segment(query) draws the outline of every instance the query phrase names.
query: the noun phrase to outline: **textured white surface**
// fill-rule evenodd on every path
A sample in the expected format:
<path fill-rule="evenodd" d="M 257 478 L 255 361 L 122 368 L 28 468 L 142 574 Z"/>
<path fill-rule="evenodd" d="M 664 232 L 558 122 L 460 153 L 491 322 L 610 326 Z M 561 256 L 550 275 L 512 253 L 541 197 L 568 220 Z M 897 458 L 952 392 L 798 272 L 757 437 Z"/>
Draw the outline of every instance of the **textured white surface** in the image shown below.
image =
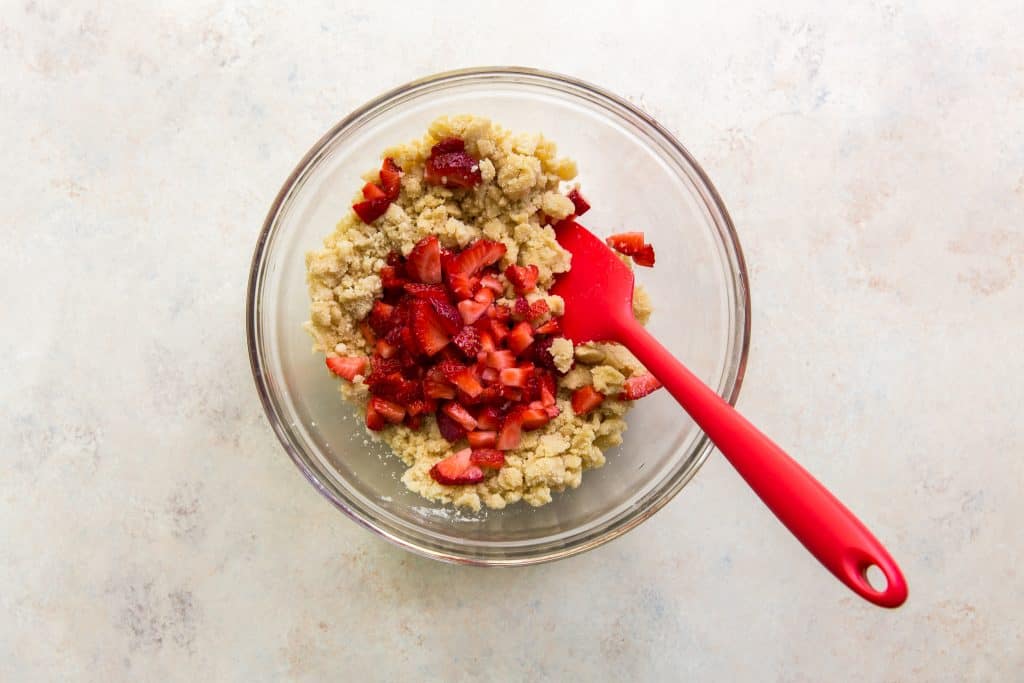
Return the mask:
<path fill-rule="evenodd" d="M 823 3 L 803 0 L 774 3 L 598 6 L 582 11 L 536 2 L 431 11 L 426 4 L 308 2 L 286 11 L 268 3 L 110 3 L 6 2 L 0 15 L 0 138 L 4 215 L 0 230 L 0 453 L 0 679 L 5 680 L 564 680 L 1010 680 L 1024 669 L 1022 542 L 1024 317 L 1024 7 L 1018 2 Z M 242 324 L 244 289 L 251 248 L 269 202 L 296 161 L 332 123 L 366 99 L 409 79 L 453 67 L 511 62 L 574 74 L 630 97 L 675 131 L 710 173 L 738 225 L 753 279 L 753 349 L 740 407 L 815 472 L 885 540 L 909 577 L 912 598 L 899 612 L 873 609 L 835 582 L 771 518 L 718 456 L 669 507 L 626 537 L 585 556 L 520 571 L 489 571 L 440 565 L 405 554 L 350 523 L 312 490 L 283 454 L 262 415 L 249 374 Z"/>

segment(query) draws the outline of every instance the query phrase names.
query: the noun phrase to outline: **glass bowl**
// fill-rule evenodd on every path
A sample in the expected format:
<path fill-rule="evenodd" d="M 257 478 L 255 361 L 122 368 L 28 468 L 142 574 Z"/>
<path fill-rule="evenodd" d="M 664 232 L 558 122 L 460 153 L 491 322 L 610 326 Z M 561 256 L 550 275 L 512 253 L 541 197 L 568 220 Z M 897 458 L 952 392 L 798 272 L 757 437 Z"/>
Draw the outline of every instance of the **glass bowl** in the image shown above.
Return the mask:
<path fill-rule="evenodd" d="M 698 164 L 676 139 L 649 116 L 621 98 L 574 78 L 523 68 L 479 68 L 438 74 L 392 90 L 348 115 L 313 146 L 285 182 L 270 209 L 255 248 L 247 295 L 247 335 L 252 372 L 269 421 L 289 456 L 318 491 L 352 519 L 406 549 L 438 560 L 483 565 L 524 565 L 566 557 L 599 546 L 635 527 L 665 505 L 694 476 L 713 446 L 664 390 L 641 400 L 630 413 L 623 445 L 609 450 L 605 467 L 584 472 L 580 488 L 553 494 L 553 502 L 537 509 L 521 502 L 498 511 L 469 512 L 434 504 L 406 490 L 400 480 L 404 465 L 381 444 L 370 440 L 353 407 L 345 402 L 302 326 L 309 314 L 304 253 L 318 247 L 346 211 L 363 171 L 380 166 L 379 152 L 391 145 L 420 137 L 436 115 L 467 113 L 485 116 L 516 132 L 541 132 L 556 143 L 560 154 L 577 160 L 583 192 L 593 206 L 584 223 L 601 237 L 625 230 L 643 230 L 657 249 L 657 267 L 638 269 L 637 278 L 649 291 L 655 308 L 648 329 L 727 401 L 735 402 L 743 377 L 749 342 L 750 306 L 745 266 L 737 236 L 720 197 Z"/>

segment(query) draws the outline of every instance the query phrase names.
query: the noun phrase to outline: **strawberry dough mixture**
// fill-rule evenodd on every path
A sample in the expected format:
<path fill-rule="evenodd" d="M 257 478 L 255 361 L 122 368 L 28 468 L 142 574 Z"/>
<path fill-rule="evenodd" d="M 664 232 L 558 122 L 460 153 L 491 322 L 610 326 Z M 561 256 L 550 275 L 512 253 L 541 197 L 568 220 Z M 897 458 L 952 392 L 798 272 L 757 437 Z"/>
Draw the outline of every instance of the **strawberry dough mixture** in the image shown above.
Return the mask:
<path fill-rule="evenodd" d="M 613 344 L 574 345 L 559 334 L 564 301 L 548 293 L 555 276 L 570 269 L 570 254 L 559 246 L 552 226 L 590 208 L 577 187 L 561 187 L 576 176 L 576 163 L 556 156 L 555 144 L 538 135 L 515 135 L 483 118 L 461 116 L 434 120 L 423 139 L 385 150 L 381 170 L 364 174 L 365 185 L 322 249 L 306 255 L 312 319 L 306 325 L 331 371 L 340 378 L 341 395 L 358 406 L 371 433 L 383 440 L 408 467 L 401 479 L 408 488 L 431 500 L 472 508 L 502 508 L 521 499 L 536 507 L 551 501 L 552 492 L 580 486 L 583 470 L 604 465 L 603 450 L 620 443 L 631 403 L 660 386 L 623 347 Z M 654 251 L 640 233 L 623 233 L 608 242 L 638 265 L 654 265 Z M 645 323 L 651 311 L 647 293 L 637 284 L 634 303 L 636 317 Z"/>

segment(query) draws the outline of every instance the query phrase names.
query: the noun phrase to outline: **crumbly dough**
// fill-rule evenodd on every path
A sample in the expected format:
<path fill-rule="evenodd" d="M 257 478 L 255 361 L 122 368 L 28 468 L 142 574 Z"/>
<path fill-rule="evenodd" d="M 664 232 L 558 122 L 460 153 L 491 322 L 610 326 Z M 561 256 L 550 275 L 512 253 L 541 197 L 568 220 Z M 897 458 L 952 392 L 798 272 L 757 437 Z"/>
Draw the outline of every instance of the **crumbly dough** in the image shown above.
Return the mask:
<path fill-rule="evenodd" d="M 391 250 L 407 255 L 419 239 L 434 233 L 444 247 L 461 248 L 481 237 L 502 242 L 508 248 L 500 266 L 535 264 L 540 272 L 537 291 L 530 299 L 545 298 L 555 316 L 564 313 L 564 300 L 547 293 L 555 275 L 569 270 L 571 255 L 558 244 L 550 222 L 572 214 L 573 206 L 560 190 L 560 183 L 576 177 L 576 163 L 556 156 L 555 144 L 539 135 L 515 135 L 482 117 L 441 117 L 431 123 L 424 138 L 383 151 L 403 169 L 400 196 L 373 225 L 366 225 L 351 211 L 346 213 L 320 250 L 308 253 L 306 259 L 311 308 L 307 328 L 314 340 L 314 350 L 325 354 L 371 355 L 358 326 L 382 292 L 379 272 Z M 559 337 L 550 350 L 559 370 L 568 373 L 559 380 L 557 401 L 562 413 L 540 429 L 524 433 L 520 447 L 506 453 L 506 466 L 476 485 L 441 486 L 428 473 L 433 465 L 464 444 L 450 444 L 440 434 L 432 416 L 415 432 L 400 424 L 376 433 L 408 467 L 401 479 L 407 487 L 429 499 L 478 510 L 483 506 L 497 509 L 521 500 L 537 507 L 551 501 L 551 493 L 580 486 L 583 470 L 604 465 L 603 449 L 619 444 L 627 424 L 622 418 L 631 404 L 616 398 L 626 377 L 644 370 L 632 355 L 617 344 L 590 344 L 574 349 L 570 341 Z M 479 159 L 483 183 L 469 190 L 452 190 L 423 182 L 423 165 L 434 143 L 451 136 L 463 138 L 467 152 Z M 585 417 L 575 416 L 569 400 L 572 390 L 590 383 L 608 396 L 604 402 Z M 364 407 L 369 393 L 360 376 L 354 382 L 339 381 L 343 397 Z M 634 299 L 634 313 L 644 323 L 650 314 L 650 299 L 638 285 Z M 364 181 L 378 181 L 377 171 L 364 174 Z M 506 282 L 506 296 L 514 296 L 511 285 Z"/>

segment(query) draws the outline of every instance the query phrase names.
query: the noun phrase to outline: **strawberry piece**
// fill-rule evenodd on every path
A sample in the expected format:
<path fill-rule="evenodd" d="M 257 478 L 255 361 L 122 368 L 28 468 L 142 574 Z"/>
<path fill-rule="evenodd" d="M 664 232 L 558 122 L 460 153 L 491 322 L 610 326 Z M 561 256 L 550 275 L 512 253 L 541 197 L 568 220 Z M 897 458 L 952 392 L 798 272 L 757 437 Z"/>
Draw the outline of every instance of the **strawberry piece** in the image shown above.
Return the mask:
<path fill-rule="evenodd" d="M 489 289 L 497 295 L 504 293 L 504 287 L 498 278 L 491 274 L 487 274 L 481 277 L 480 284 L 483 287 Z"/>
<path fill-rule="evenodd" d="M 538 371 L 540 401 L 543 407 L 547 407 L 554 406 L 556 402 L 556 396 L 557 392 L 554 377 L 549 373 Z"/>
<path fill-rule="evenodd" d="M 591 206 L 579 191 L 579 188 L 573 188 L 567 195 L 574 205 L 574 216 L 581 216 L 587 212 L 591 207 Z"/>
<path fill-rule="evenodd" d="M 515 357 L 512 351 L 508 350 L 490 351 L 487 360 L 487 366 L 500 370 L 507 368 L 511 368 L 515 366 Z"/>
<path fill-rule="evenodd" d="M 481 372 L 481 379 L 485 382 L 489 383 L 493 383 L 499 380 L 500 374 L 498 370 L 494 368 L 489 367 L 485 367 Z"/>
<path fill-rule="evenodd" d="M 554 318 L 552 318 L 547 321 L 538 325 L 533 331 L 538 334 L 557 335 L 561 332 L 560 324 L 558 320 Z"/>
<path fill-rule="evenodd" d="M 514 411 L 506 416 L 499 431 L 495 447 L 500 450 L 510 450 L 516 448 L 520 444 L 521 438 L 521 430 L 522 418 L 519 411 Z"/>
<path fill-rule="evenodd" d="M 441 460 L 431 468 L 430 475 L 434 480 L 443 485 L 468 485 L 477 483 L 484 478 L 483 469 L 471 462 L 471 449 L 465 448 Z"/>
<path fill-rule="evenodd" d="M 485 313 L 490 304 L 467 299 L 459 302 L 457 306 L 463 322 L 467 325 L 471 325 Z"/>
<path fill-rule="evenodd" d="M 524 297 L 520 296 L 515 300 L 514 307 L 512 310 L 512 317 L 517 320 L 525 320 L 530 318 L 531 307 L 528 301 Z"/>
<path fill-rule="evenodd" d="M 449 301 L 447 289 L 443 285 L 437 284 L 405 283 L 403 287 L 405 292 L 416 298 L 435 300 L 447 302 Z"/>
<path fill-rule="evenodd" d="M 372 371 L 366 380 L 367 385 L 371 385 L 391 375 L 399 373 L 401 369 L 399 361 L 393 358 L 384 358 L 376 354 L 372 361 Z"/>
<path fill-rule="evenodd" d="M 539 277 L 539 270 L 536 265 L 520 266 L 512 264 L 508 266 L 505 271 L 505 276 L 512 284 L 517 294 L 521 295 L 533 290 Z"/>
<path fill-rule="evenodd" d="M 426 375 L 422 383 L 422 391 L 425 398 L 430 399 L 450 399 L 455 398 L 456 394 L 455 387 L 450 384 L 436 368 L 432 368 Z"/>
<path fill-rule="evenodd" d="M 470 188 L 480 183 L 482 179 L 479 161 L 463 150 L 435 153 L 433 149 L 429 158 L 424 163 L 424 180 L 428 183 L 451 188 Z"/>
<path fill-rule="evenodd" d="M 516 354 L 521 354 L 534 340 L 532 327 L 526 322 L 521 322 L 514 327 L 509 333 L 507 342 L 508 348 Z"/>
<path fill-rule="evenodd" d="M 450 336 L 445 332 L 445 326 L 438 318 L 430 301 L 417 299 L 412 302 L 412 332 L 420 350 L 428 356 L 433 356 L 448 344 Z"/>
<path fill-rule="evenodd" d="M 545 337 L 535 342 L 531 347 L 532 355 L 532 360 L 538 365 L 553 371 L 557 371 L 553 357 L 550 352 L 550 348 L 554 340 L 554 337 Z"/>
<path fill-rule="evenodd" d="M 384 359 L 388 359 L 394 357 L 398 351 L 397 347 L 389 343 L 384 339 L 379 339 L 375 345 L 375 353 Z"/>
<path fill-rule="evenodd" d="M 407 414 L 404 423 L 408 428 L 414 431 L 419 430 L 422 425 L 422 415 L 415 415 Z"/>
<path fill-rule="evenodd" d="M 463 320 L 459 311 L 446 300 L 442 300 L 431 298 L 429 301 L 442 325 L 446 334 L 453 335 L 463 328 Z"/>
<path fill-rule="evenodd" d="M 492 406 L 488 406 L 479 411 L 477 418 L 478 427 L 484 430 L 497 430 L 501 427 L 502 421 L 501 415 L 497 408 Z"/>
<path fill-rule="evenodd" d="M 475 431 L 467 433 L 467 438 L 471 447 L 475 449 L 478 448 L 493 448 L 496 442 L 497 432 L 488 430 L 489 431 Z"/>
<path fill-rule="evenodd" d="M 367 428 L 374 431 L 382 431 L 386 426 L 386 422 L 383 416 L 376 411 L 372 403 L 367 406 L 365 421 Z"/>
<path fill-rule="evenodd" d="M 391 157 L 387 157 L 383 163 L 380 172 L 380 180 L 383 191 L 388 198 L 393 201 L 397 199 L 401 190 L 400 181 L 402 170 L 394 161 Z"/>
<path fill-rule="evenodd" d="M 475 289 L 474 278 L 464 274 L 448 272 L 448 281 L 452 292 L 457 299 L 472 299 Z"/>
<path fill-rule="evenodd" d="M 377 184 L 367 182 L 362 189 L 363 198 L 369 200 L 386 198 L 387 194 Z"/>
<path fill-rule="evenodd" d="M 381 397 L 402 405 L 417 399 L 421 397 L 421 390 L 419 382 L 403 377 L 397 372 L 382 378 L 373 381 L 368 377 L 367 382 L 373 395 Z"/>
<path fill-rule="evenodd" d="M 383 417 L 388 422 L 394 424 L 402 422 L 405 416 L 406 411 L 402 406 L 398 404 L 377 396 L 373 396 L 370 400 L 369 406 L 379 415 Z"/>
<path fill-rule="evenodd" d="M 545 406 L 545 410 L 549 418 L 553 419 L 560 414 L 561 410 L 557 405 L 553 405 L 549 406 Z"/>
<path fill-rule="evenodd" d="M 517 368 L 507 368 L 500 370 L 499 380 L 502 384 L 507 386 L 523 388 L 527 386 L 527 382 L 533 374 L 532 368 Z"/>
<path fill-rule="evenodd" d="M 619 397 L 622 400 L 635 400 L 641 398 L 650 394 L 664 385 L 651 374 L 649 372 L 629 377 L 624 383 L 623 390 Z"/>
<path fill-rule="evenodd" d="M 497 387 L 501 398 L 512 402 L 517 403 L 523 400 L 524 393 L 522 389 L 500 384 Z"/>
<path fill-rule="evenodd" d="M 475 327 L 465 326 L 452 339 L 453 343 L 470 359 L 474 359 L 476 355 L 481 349 L 481 342 L 480 333 Z"/>
<path fill-rule="evenodd" d="M 645 245 L 643 232 L 627 232 L 613 235 L 606 239 L 606 243 L 611 247 L 621 253 L 632 256 L 640 251 Z"/>
<path fill-rule="evenodd" d="M 466 436 L 466 430 L 446 413 L 442 411 L 435 414 L 436 419 L 439 430 L 443 438 L 450 442 L 456 442 Z"/>
<path fill-rule="evenodd" d="M 394 325 L 392 318 L 395 311 L 395 307 L 377 299 L 374 303 L 367 320 L 372 330 L 379 335 L 385 335 L 391 330 Z"/>
<path fill-rule="evenodd" d="M 440 368 L 446 379 L 471 398 L 479 395 L 483 389 L 478 379 L 471 368 L 455 362 L 446 361 L 437 366 Z"/>
<path fill-rule="evenodd" d="M 503 467 L 505 460 L 504 452 L 489 447 L 473 448 L 471 455 L 470 462 L 483 468 L 498 470 Z"/>
<path fill-rule="evenodd" d="M 443 139 L 434 145 L 431 149 L 430 155 L 434 156 L 446 153 L 461 152 L 465 150 L 465 142 L 460 138 L 452 136 Z"/>
<path fill-rule="evenodd" d="M 490 332 L 483 330 L 478 330 L 480 345 L 482 351 L 493 351 L 497 348 L 493 336 Z"/>
<path fill-rule="evenodd" d="M 491 334 L 498 344 L 501 342 L 508 336 L 508 328 L 504 323 L 495 318 L 490 320 L 489 321 L 489 330 Z"/>
<path fill-rule="evenodd" d="M 463 275 L 472 276 L 482 269 L 500 260 L 507 250 L 505 244 L 484 239 L 478 239 L 458 255 L 452 262 L 452 272 Z"/>
<path fill-rule="evenodd" d="M 537 429 L 547 424 L 551 419 L 543 407 L 539 408 L 528 408 L 520 411 L 523 429 L 530 430 Z"/>
<path fill-rule="evenodd" d="M 583 415 L 589 412 L 602 403 L 605 397 L 590 385 L 586 385 L 574 391 L 571 397 L 571 402 L 575 415 Z"/>
<path fill-rule="evenodd" d="M 352 206 L 353 210 L 362 221 L 367 224 L 371 224 L 386 212 L 391 202 L 386 196 L 381 198 L 369 199 L 357 203 Z"/>
<path fill-rule="evenodd" d="M 428 235 L 414 246 L 406 261 L 406 271 L 410 278 L 422 283 L 431 284 L 441 283 L 442 279 L 440 251 L 440 247 L 437 237 L 433 235 Z"/>
<path fill-rule="evenodd" d="M 407 415 L 412 416 L 418 416 L 428 412 L 429 404 L 424 400 L 417 399 L 409 402 L 406 407 Z"/>
<path fill-rule="evenodd" d="M 326 357 L 326 366 L 335 374 L 347 380 L 352 381 L 358 375 L 362 374 L 365 370 L 368 360 L 366 357 Z"/>
<path fill-rule="evenodd" d="M 364 320 L 359 323 L 360 332 L 367 344 L 374 345 L 376 341 L 376 336 L 368 322 Z"/>
<path fill-rule="evenodd" d="M 477 425 L 475 418 L 461 405 L 456 402 L 449 402 L 443 406 L 442 411 L 445 413 L 467 431 L 471 431 L 475 429 Z"/>
<path fill-rule="evenodd" d="M 510 308 L 501 304 L 497 304 L 491 309 L 489 309 L 489 315 L 495 320 L 502 322 L 508 322 L 512 317 Z"/>
<path fill-rule="evenodd" d="M 550 307 L 545 299 L 539 299 L 530 304 L 529 314 L 528 316 L 530 320 L 535 320 L 547 315 L 550 313 Z"/>
<path fill-rule="evenodd" d="M 493 290 L 481 286 L 481 287 L 474 295 L 472 300 L 483 303 L 488 304 L 494 302 L 495 294 Z"/>
<path fill-rule="evenodd" d="M 386 290 L 402 289 L 406 283 L 406 279 L 399 274 L 397 268 L 390 266 L 384 266 L 379 273 L 382 283 L 382 287 Z"/>
<path fill-rule="evenodd" d="M 653 247 L 651 244 L 646 244 L 632 256 L 633 260 L 637 265 L 648 267 L 653 267 L 655 263 L 655 255 Z"/>

